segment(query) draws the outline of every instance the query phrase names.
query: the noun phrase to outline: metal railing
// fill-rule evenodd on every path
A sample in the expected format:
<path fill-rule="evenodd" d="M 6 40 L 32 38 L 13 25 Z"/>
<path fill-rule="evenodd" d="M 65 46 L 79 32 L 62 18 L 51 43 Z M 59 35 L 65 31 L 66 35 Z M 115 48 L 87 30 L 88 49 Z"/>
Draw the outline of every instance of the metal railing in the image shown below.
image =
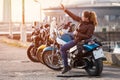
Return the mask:
<path fill-rule="evenodd" d="M 104 48 L 108 49 L 106 50 L 110 52 L 115 48 L 116 45 L 120 44 L 120 41 L 104 41 L 103 43 L 102 41 L 103 47 Z"/>
<path fill-rule="evenodd" d="M 9 34 L 9 25 L 13 26 L 12 27 L 12 31 L 13 35 L 15 33 L 20 33 L 20 29 L 22 25 L 22 23 L 20 22 L 11 22 L 13 23 L 5 22 L 0 22 L 0 34 Z M 27 22 L 25 23 L 26 31 L 27 32 L 31 32 L 32 30 L 32 28 L 33 22 Z"/>

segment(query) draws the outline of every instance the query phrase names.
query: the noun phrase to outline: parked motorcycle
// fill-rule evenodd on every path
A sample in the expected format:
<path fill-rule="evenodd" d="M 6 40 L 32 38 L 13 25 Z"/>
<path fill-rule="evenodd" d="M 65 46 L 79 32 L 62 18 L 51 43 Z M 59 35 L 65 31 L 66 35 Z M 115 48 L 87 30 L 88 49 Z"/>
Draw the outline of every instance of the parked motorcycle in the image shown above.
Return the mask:
<path fill-rule="evenodd" d="M 68 52 L 69 53 L 68 58 L 69 56 L 68 60 L 69 64 L 71 67 L 72 68 L 80 68 L 85 69 L 86 72 L 91 76 L 97 76 L 101 74 L 103 69 L 103 59 L 105 58 L 103 52 L 101 43 L 99 42 L 95 39 L 91 39 L 84 41 L 81 43 L 81 42 L 79 43 L 75 46 L 71 48 Z M 55 44 L 51 46 L 49 46 L 43 49 L 43 54 L 42 58 L 45 65 L 50 68 L 54 70 L 61 70 L 63 68 L 61 56 L 59 51 L 59 47 L 55 46 L 57 45 Z M 63 45 L 67 43 L 69 41 L 73 40 L 73 37 L 69 34 L 62 34 L 64 35 L 60 35 L 56 38 L 56 42 L 60 45 Z"/>
<path fill-rule="evenodd" d="M 30 60 L 34 62 L 39 62 L 43 63 L 41 56 L 42 56 L 42 51 L 46 46 L 50 45 L 50 41 L 48 41 L 49 39 L 49 33 L 48 35 L 49 31 L 49 24 L 46 24 L 46 25 L 39 27 L 41 28 L 37 27 L 33 27 L 35 26 L 31 27 L 35 30 L 33 30 L 31 38 L 32 42 L 30 46 L 28 47 L 27 51 L 27 55 Z"/>
<path fill-rule="evenodd" d="M 40 59 L 39 61 L 36 55 L 37 55 L 37 51 L 38 52 L 40 53 L 41 50 L 41 53 L 44 48 L 45 47 L 47 46 L 43 45 L 44 44 L 42 36 L 44 35 L 44 34 L 40 32 L 40 29 L 33 26 L 32 28 L 34 29 L 32 33 L 31 39 L 32 41 L 31 45 L 28 47 L 27 51 L 27 55 L 30 60 L 34 62 L 40 62 Z"/>
<path fill-rule="evenodd" d="M 40 39 L 39 34 L 40 33 L 39 29 L 34 27 L 34 26 L 31 27 L 34 29 L 32 33 L 31 39 L 32 43 L 31 44 L 28 48 L 27 51 L 27 55 L 30 60 L 34 62 L 39 62 L 39 61 L 36 56 L 36 52 L 38 47 L 39 47 L 40 43 L 39 44 Z"/>

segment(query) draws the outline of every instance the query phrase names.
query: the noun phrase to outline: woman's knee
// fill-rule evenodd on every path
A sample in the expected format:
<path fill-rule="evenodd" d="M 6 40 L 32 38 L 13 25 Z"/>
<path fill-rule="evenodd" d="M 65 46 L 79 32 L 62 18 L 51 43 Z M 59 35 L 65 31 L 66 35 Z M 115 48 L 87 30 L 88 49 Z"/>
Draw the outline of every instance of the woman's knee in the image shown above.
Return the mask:
<path fill-rule="evenodd" d="M 66 52 L 66 50 L 64 46 L 61 46 L 60 51 L 61 53 Z"/>

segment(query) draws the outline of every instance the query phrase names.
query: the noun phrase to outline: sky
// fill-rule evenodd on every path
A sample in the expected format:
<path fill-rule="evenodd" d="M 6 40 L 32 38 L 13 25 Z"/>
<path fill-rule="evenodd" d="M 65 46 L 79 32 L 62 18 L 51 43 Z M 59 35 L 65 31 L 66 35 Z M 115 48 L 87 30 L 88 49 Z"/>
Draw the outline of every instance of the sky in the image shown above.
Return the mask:
<path fill-rule="evenodd" d="M 30 21 L 38 21 L 40 20 L 39 16 L 40 18 L 40 4 L 36 2 L 33 1 L 35 0 L 25 0 L 25 21 L 29 22 Z M 21 20 L 22 12 L 22 4 L 21 6 L 22 0 L 11 0 L 12 2 L 12 16 L 11 14 L 12 18 L 12 21 L 21 21 L 22 19 Z M 0 8 L 1 6 L 0 11 L 0 21 L 2 21 L 3 15 L 3 0 L 0 0 Z"/>
<path fill-rule="evenodd" d="M 93 0 L 37 0 L 37 3 L 36 1 L 35 3 L 36 0 L 25 0 L 25 21 L 29 21 L 27 22 L 32 21 L 39 21 L 40 19 L 40 8 L 42 5 L 42 8 L 46 8 L 50 7 L 59 6 L 61 2 L 62 3 L 65 5 L 71 5 L 80 4 L 78 5 L 82 4 L 89 3 Z M 21 6 L 22 0 L 11 0 L 12 2 L 12 21 L 21 21 L 22 11 L 21 13 L 22 9 L 22 4 Z M 2 21 L 3 13 L 3 0 L 0 0 L 0 21 Z M 96 0 L 97 2 L 112 1 L 120 1 L 120 0 Z"/>
<path fill-rule="evenodd" d="M 25 21 L 29 21 L 27 22 L 32 21 L 39 21 L 40 19 L 40 8 L 42 5 L 42 8 L 46 8 L 50 7 L 59 6 L 61 2 L 62 3 L 65 5 L 69 5 L 73 4 L 73 5 L 79 2 L 82 2 L 80 3 L 89 1 L 91 0 L 25 0 Z M 11 14 L 12 18 L 12 21 L 21 21 L 22 11 L 21 13 L 22 9 L 22 4 L 21 6 L 22 0 L 11 0 L 12 2 L 12 16 Z M 3 0 L 0 0 L 0 8 L 1 6 L 0 11 L 0 21 L 2 21 L 3 15 Z M 38 2 L 35 2 L 36 1 Z"/>
<path fill-rule="evenodd" d="M 41 19 L 39 18 L 40 16 L 40 4 L 35 2 L 32 0 L 25 0 L 25 21 L 36 21 L 34 20 L 38 21 Z M 23 3 L 21 1 L 23 0 L 12 0 L 12 15 L 13 21 L 21 21 L 22 11 L 21 13 L 22 9 L 22 5 L 19 3 Z"/>
<path fill-rule="evenodd" d="M 3 13 L 2 14 L 3 7 L 2 9 L 3 3 L 2 5 L 3 1 L 1 0 L 0 1 L 0 8 L 1 6 L 0 11 L 0 21 L 2 21 L 2 17 Z"/>

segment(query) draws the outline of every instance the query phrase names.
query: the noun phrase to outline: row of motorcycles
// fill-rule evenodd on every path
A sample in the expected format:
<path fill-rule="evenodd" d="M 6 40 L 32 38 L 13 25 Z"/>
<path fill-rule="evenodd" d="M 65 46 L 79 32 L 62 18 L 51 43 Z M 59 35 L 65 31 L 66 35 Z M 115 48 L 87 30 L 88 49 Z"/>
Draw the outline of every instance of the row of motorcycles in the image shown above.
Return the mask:
<path fill-rule="evenodd" d="M 30 60 L 34 62 L 38 62 L 43 64 L 47 66 L 49 68 L 53 70 L 60 71 L 62 68 L 63 70 L 62 59 L 60 52 L 60 46 L 61 46 L 74 39 L 72 35 L 69 33 L 63 33 L 61 29 L 59 29 L 56 33 L 56 38 L 52 40 L 52 39 L 49 38 L 49 29 L 43 30 L 34 27 L 33 26 L 34 30 L 32 33 L 31 40 L 32 40 L 31 44 L 28 48 L 27 51 L 27 55 Z M 90 38 L 92 39 L 85 40 L 79 43 L 75 46 L 71 48 L 71 49 L 67 51 L 68 55 L 68 60 L 69 64 L 71 67 L 72 68 L 85 69 L 85 71 L 89 74 L 87 75 L 93 76 L 97 76 L 101 75 L 103 68 L 103 61 L 106 59 L 103 52 L 102 48 L 102 44 L 94 38 Z"/>

